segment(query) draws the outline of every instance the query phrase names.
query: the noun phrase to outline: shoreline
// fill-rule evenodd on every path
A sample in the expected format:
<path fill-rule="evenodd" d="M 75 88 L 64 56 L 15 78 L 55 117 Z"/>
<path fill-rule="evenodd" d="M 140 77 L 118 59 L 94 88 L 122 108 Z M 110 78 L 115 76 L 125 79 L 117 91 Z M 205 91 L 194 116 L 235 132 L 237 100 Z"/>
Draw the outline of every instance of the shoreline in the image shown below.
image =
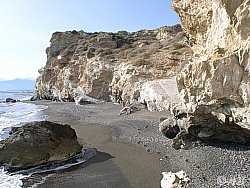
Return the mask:
<path fill-rule="evenodd" d="M 54 174 L 48 177 L 39 187 L 105 187 L 160 187 L 161 172 L 166 171 L 176 172 L 181 170 L 185 171 L 191 180 L 190 187 L 219 187 L 222 185 L 230 185 L 229 178 L 245 178 L 244 185 L 249 185 L 250 176 L 249 178 L 250 170 L 249 163 L 250 149 L 243 149 L 244 147 L 226 144 L 214 146 L 202 144 L 187 150 L 183 149 L 177 150 L 171 147 L 172 140 L 167 139 L 158 131 L 159 117 L 168 117 L 168 112 L 150 112 L 147 110 L 143 110 L 127 115 L 118 115 L 121 106 L 110 103 L 91 104 L 79 106 L 66 102 L 37 101 L 28 103 L 47 105 L 49 107 L 42 112 L 49 117 L 46 119 L 57 123 L 68 124 L 75 129 L 80 143 L 85 147 L 92 147 L 97 149 L 98 155 L 73 170 Z M 220 177 L 224 177 L 225 182 L 220 182 Z"/>
<path fill-rule="evenodd" d="M 40 187 L 66 187 L 70 186 L 75 187 L 127 187 L 159 187 L 161 178 L 161 173 L 163 169 L 160 159 L 161 155 L 159 151 L 153 151 L 152 147 L 136 143 L 141 139 L 138 137 L 131 137 L 122 133 L 118 126 L 116 119 L 122 119 L 124 124 L 127 121 L 133 121 L 132 115 L 136 115 L 136 113 L 128 115 L 123 115 L 119 116 L 119 110 L 123 107 L 110 103 L 106 103 L 77 106 L 73 103 L 65 103 L 46 101 L 35 101 L 30 103 L 49 106 L 46 110 L 43 111 L 45 115 L 48 115 L 47 120 L 63 124 L 69 124 L 76 132 L 80 143 L 85 147 L 97 148 L 98 153 L 97 155 L 74 170 L 69 172 L 65 172 L 59 175 L 55 174 L 47 178 L 44 183 L 37 186 Z M 161 114 L 166 114 L 161 112 L 151 114 L 146 110 L 140 113 L 142 117 L 146 115 L 154 119 L 150 120 L 156 125 Z M 119 127 L 129 132 L 140 131 L 135 127 L 128 127 Z M 164 135 L 159 134 L 164 140 Z M 147 184 L 142 186 L 143 182 Z M 99 114 L 99 118 L 95 117 Z M 110 117 L 114 118 L 110 121 Z M 140 127 L 144 127 L 143 123 Z M 75 181 L 69 180 L 73 178 Z"/>

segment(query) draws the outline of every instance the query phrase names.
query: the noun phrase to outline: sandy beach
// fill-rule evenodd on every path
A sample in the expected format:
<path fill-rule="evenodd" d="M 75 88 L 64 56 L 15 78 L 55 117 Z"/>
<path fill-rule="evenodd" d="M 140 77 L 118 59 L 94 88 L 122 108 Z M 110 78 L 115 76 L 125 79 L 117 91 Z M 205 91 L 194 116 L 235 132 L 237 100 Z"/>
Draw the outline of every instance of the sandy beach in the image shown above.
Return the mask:
<path fill-rule="evenodd" d="M 183 170 L 187 173 L 191 180 L 190 187 L 198 188 L 217 187 L 245 187 L 249 186 L 250 158 L 250 149 L 246 146 L 237 146 L 233 144 L 222 144 L 212 145 L 204 144 L 199 141 L 190 144 L 194 147 L 175 150 L 171 145 L 172 141 L 166 138 L 158 131 L 159 117 L 168 117 L 169 112 L 150 112 L 147 110 L 143 110 L 127 115 L 118 115 L 122 107 L 111 103 L 105 103 L 76 106 L 75 103 L 65 103 L 45 101 L 37 101 L 32 103 L 49 106 L 43 113 L 49 116 L 47 120 L 59 123 L 71 125 L 76 131 L 80 143 L 85 147 L 89 147 L 96 148 L 98 152 L 96 156 L 80 166 L 72 168 L 66 171 L 52 174 L 41 184 L 37 187 L 56 187 L 61 188 L 80 187 L 114 187 L 155 188 L 160 187 L 161 171 L 170 171 L 175 172 Z M 235 182 L 229 181 L 234 178 Z"/>

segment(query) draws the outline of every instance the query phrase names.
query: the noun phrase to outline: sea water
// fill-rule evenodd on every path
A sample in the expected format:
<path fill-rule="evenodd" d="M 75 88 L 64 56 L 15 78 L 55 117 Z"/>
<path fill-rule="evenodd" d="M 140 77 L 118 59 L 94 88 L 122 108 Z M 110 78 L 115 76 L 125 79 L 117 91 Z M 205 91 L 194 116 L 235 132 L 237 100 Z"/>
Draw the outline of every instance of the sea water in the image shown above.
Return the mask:
<path fill-rule="evenodd" d="M 29 91 L 8 91 L 6 92 L 0 91 L 0 140 L 1 140 L 5 139 L 8 134 L 8 133 L 13 126 L 20 126 L 25 123 L 34 121 L 38 121 L 45 120 L 46 116 L 45 116 L 40 112 L 48 107 L 42 105 L 38 105 L 27 103 L 21 102 L 23 101 L 31 98 L 33 92 Z M 6 98 L 12 98 L 18 100 L 20 100 L 20 102 L 14 103 L 4 103 L 4 102 Z"/>
<path fill-rule="evenodd" d="M 37 105 L 28 103 L 24 103 L 24 100 L 30 99 L 32 95 L 32 91 L 0 91 L 0 140 L 2 140 L 8 137 L 9 136 L 9 132 L 13 126 L 20 126 L 28 122 L 45 120 L 46 116 L 43 115 L 42 110 L 46 109 L 47 107 L 43 105 Z M 15 188 L 22 187 L 23 183 L 22 183 L 21 179 L 28 177 L 21 174 L 15 174 L 11 175 L 5 171 L 3 167 L 0 167 L 0 188 Z M 14 103 L 5 103 L 3 102 L 7 99 L 5 98 L 12 98 L 18 100 L 20 100 L 20 102 Z"/>
<path fill-rule="evenodd" d="M 39 121 L 45 120 L 48 117 L 43 114 L 43 110 L 47 108 L 46 106 L 42 105 L 37 105 L 29 103 L 25 103 L 25 100 L 30 99 L 32 95 L 32 91 L 0 91 L 0 140 L 3 140 L 7 138 L 12 127 L 16 126 L 20 126 L 28 122 Z M 84 148 L 82 153 L 79 154 L 69 162 L 65 162 L 63 161 L 56 164 L 51 165 L 39 166 L 29 169 L 16 172 L 11 174 L 5 171 L 3 167 L 0 166 L 0 188 L 10 188 L 29 187 L 33 187 L 37 184 L 40 184 L 45 181 L 47 176 L 53 175 L 54 172 L 59 172 L 81 164 L 96 155 L 96 150 L 91 148 Z M 5 103 L 6 98 L 12 98 L 21 101 L 14 103 Z"/>
<path fill-rule="evenodd" d="M 0 102 L 5 101 L 7 97 L 8 98 L 11 98 L 16 99 L 21 101 L 25 100 L 29 100 L 31 97 L 33 93 L 33 91 L 27 90 L 18 90 L 16 91 L 12 90 L 10 91 L 0 91 Z"/>

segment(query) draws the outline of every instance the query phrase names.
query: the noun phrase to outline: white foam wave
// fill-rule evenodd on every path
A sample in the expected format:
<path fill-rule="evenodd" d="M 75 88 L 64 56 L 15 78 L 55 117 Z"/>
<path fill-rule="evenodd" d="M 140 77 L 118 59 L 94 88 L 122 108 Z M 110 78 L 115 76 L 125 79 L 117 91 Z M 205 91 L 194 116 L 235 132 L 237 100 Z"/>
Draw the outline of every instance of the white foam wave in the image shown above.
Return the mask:
<path fill-rule="evenodd" d="M 0 133 L 6 128 L 10 127 L 14 125 L 16 125 L 16 121 L 3 116 L 0 116 Z M 1 141 L 1 137 L 0 139 Z"/>
<path fill-rule="evenodd" d="M 50 167 L 42 166 L 32 168 L 28 170 L 23 170 L 10 174 L 3 170 L 3 167 L 0 166 L 0 188 L 19 188 L 27 185 L 27 181 L 30 181 L 32 186 L 34 186 L 39 183 L 43 182 L 45 177 L 41 179 L 35 180 L 36 174 L 43 173 L 49 173 L 62 170 L 67 169 L 73 166 L 79 165 L 85 162 L 90 158 L 97 154 L 95 149 L 85 148 L 81 154 L 75 159 L 69 163 L 67 161 L 54 165 L 54 164 Z M 4 107 L 0 109 L 4 112 L 0 114 L 0 140 L 5 138 L 9 136 L 9 132 L 13 126 L 19 126 L 27 122 L 45 120 L 46 118 L 39 112 L 47 108 L 47 106 L 30 104 L 20 102 L 13 104 L 0 103 L 0 107 Z"/>
<path fill-rule="evenodd" d="M 0 188 L 22 188 L 24 184 L 22 180 L 28 179 L 28 181 L 32 182 L 32 187 L 37 187 L 35 186 L 44 182 L 47 176 L 38 178 L 36 179 L 37 176 L 42 173 L 50 172 L 54 171 L 53 172 L 67 169 L 71 167 L 79 165 L 87 161 L 88 159 L 89 158 L 84 159 L 82 158 L 78 160 L 76 160 L 76 162 L 71 164 L 67 164 L 53 168 L 43 169 L 44 168 L 39 169 L 39 167 L 35 167 L 28 170 L 22 170 L 18 172 L 13 173 L 9 173 L 5 171 L 4 172 L 4 167 L 0 167 Z M 24 174 L 29 174 L 27 175 L 22 175 Z M 95 153 L 92 154 L 95 155 Z"/>
<path fill-rule="evenodd" d="M 16 126 L 23 124 L 27 122 L 38 121 L 44 120 L 47 118 L 41 114 L 40 113 L 41 111 L 46 109 L 47 107 L 48 106 L 30 104 L 19 102 L 21 103 L 9 104 L 0 104 L 1 108 L 2 106 L 2 111 L 0 115 L 0 140 L 3 140 L 8 132 L 8 130 L 7 129 L 11 127 Z"/>
<path fill-rule="evenodd" d="M 8 137 L 9 136 L 9 132 L 13 126 L 18 126 L 27 122 L 45 120 L 46 118 L 41 112 L 40 114 L 41 111 L 47 108 L 47 106 L 30 104 L 19 102 L 17 103 L 8 104 L 6 103 L 0 103 L 0 140 L 2 140 Z M 18 188 L 23 186 L 22 178 L 29 178 L 30 176 L 31 175 L 14 174 L 10 174 L 3 170 L 3 167 L 0 167 L 0 188 Z"/>
<path fill-rule="evenodd" d="M 0 170 L 0 188 L 15 188 L 22 187 L 23 183 L 21 180 L 23 178 L 27 177 L 29 176 L 25 176 L 20 174 L 10 175 L 5 171 L 4 170 L 2 167 Z"/>
<path fill-rule="evenodd" d="M 22 101 L 26 101 L 30 100 L 31 97 L 25 97 L 18 100 Z"/>

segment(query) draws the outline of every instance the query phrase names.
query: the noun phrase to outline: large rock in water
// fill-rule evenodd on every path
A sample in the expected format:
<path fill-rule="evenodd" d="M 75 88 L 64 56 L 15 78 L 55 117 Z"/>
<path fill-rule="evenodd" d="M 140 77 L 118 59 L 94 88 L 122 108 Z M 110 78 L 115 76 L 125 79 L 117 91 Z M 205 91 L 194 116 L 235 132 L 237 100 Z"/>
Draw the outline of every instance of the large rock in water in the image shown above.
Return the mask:
<path fill-rule="evenodd" d="M 185 40 L 186 37 L 179 24 L 174 26 L 164 27 L 153 30 L 144 30 L 133 32 L 120 31 L 116 33 L 108 33 L 104 32 L 88 33 L 83 31 L 61 32 L 57 32 L 52 35 L 50 46 L 46 49 L 47 57 L 47 61 L 45 66 L 39 70 L 40 75 L 36 81 L 35 92 L 33 99 L 52 99 L 63 101 L 76 101 L 86 95 L 96 99 L 111 100 L 115 102 L 122 102 L 129 105 L 140 97 L 140 91 L 142 84 L 149 81 L 166 79 L 176 75 L 176 71 L 182 58 L 191 56 L 192 52 Z"/>
<path fill-rule="evenodd" d="M 8 103 L 16 103 L 18 101 L 16 99 L 8 98 L 7 98 L 5 102 Z"/>
<path fill-rule="evenodd" d="M 0 142 L 0 164 L 10 168 L 26 168 L 54 161 L 66 160 L 77 154 L 81 152 L 82 146 L 78 143 L 76 134 L 74 130 L 68 125 L 63 125 L 54 123 L 47 121 L 40 122 L 34 122 L 25 124 L 21 127 L 17 127 L 13 128 L 10 136 L 6 139 Z"/>
<path fill-rule="evenodd" d="M 187 34 L 195 56 L 183 65 L 183 69 L 177 74 L 177 81 L 178 87 L 182 100 L 182 109 L 179 108 L 173 109 L 177 125 L 194 135 L 206 140 L 211 140 L 232 141 L 242 143 L 250 142 L 250 54 L 249 50 L 250 42 L 250 0 L 239 0 L 235 1 L 231 0 L 173 0 L 172 4 L 174 9 L 179 15 L 183 29 Z M 171 124 L 170 128 L 175 126 Z"/>

